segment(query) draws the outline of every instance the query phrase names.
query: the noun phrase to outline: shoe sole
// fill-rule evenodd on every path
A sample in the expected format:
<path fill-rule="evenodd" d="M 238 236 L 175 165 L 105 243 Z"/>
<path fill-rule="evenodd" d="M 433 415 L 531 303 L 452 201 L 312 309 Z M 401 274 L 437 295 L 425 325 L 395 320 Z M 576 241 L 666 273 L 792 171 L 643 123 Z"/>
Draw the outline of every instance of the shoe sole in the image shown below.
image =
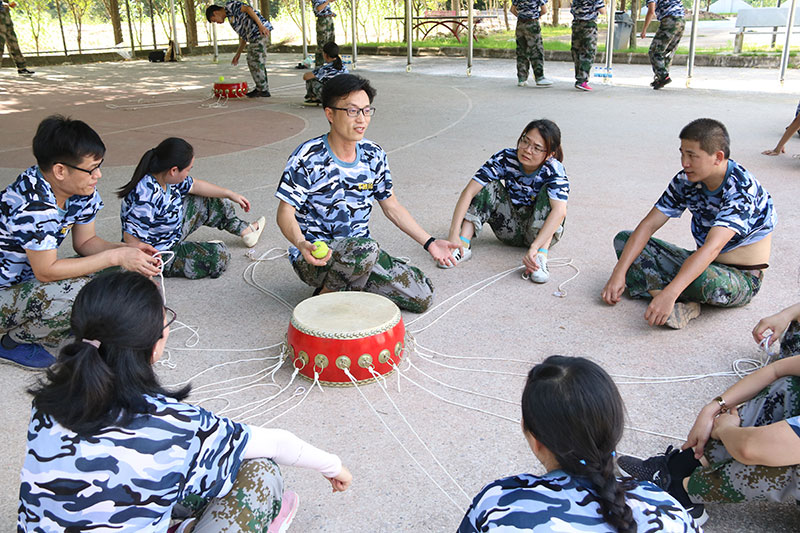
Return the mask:
<path fill-rule="evenodd" d="M 696 518 L 690 514 L 693 518 L 695 523 L 698 527 L 702 527 L 708 520 L 709 516 L 704 508 L 702 513 L 701 516 Z"/>
<path fill-rule="evenodd" d="M 46 370 L 50 365 L 46 367 L 36 367 L 28 366 L 18 362 L 8 359 L 0 358 L 0 364 L 6 364 L 11 365 L 19 368 L 25 370 L 33 372 L 41 372 Z"/>

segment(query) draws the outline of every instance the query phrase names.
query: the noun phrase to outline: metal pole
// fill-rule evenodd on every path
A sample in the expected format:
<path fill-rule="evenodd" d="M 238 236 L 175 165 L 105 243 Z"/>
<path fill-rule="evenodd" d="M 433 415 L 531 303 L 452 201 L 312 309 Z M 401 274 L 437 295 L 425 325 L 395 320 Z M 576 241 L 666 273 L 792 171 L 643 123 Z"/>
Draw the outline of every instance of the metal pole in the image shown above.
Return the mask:
<path fill-rule="evenodd" d="M 216 63 L 218 62 L 218 49 L 217 32 L 215 23 L 211 23 L 212 34 L 213 50 L 213 62 Z"/>
<path fill-rule="evenodd" d="M 784 46 L 782 54 L 780 73 L 780 81 L 782 85 L 785 78 L 785 72 L 788 65 L 789 56 L 790 48 L 789 50 L 792 30 L 794 25 L 796 4 L 797 0 L 792 0 L 790 6 L 787 23 L 786 33 Z"/>
<path fill-rule="evenodd" d="M 351 0 L 351 14 L 352 36 L 352 68 L 355 70 L 357 67 L 357 34 L 356 19 L 357 21 L 356 12 L 356 0 Z"/>
<path fill-rule="evenodd" d="M 149 0 L 150 13 L 152 33 L 153 39 L 153 49 L 156 50 L 157 48 L 157 43 L 155 26 L 154 19 L 153 0 Z"/>
<path fill-rule="evenodd" d="M 686 86 L 689 87 L 689 83 L 693 75 L 694 63 L 696 47 L 697 29 L 699 18 L 700 5 L 700 0 L 694 0 L 693 6 L 692 25 L 690 40 L 690 47 L 689 51 Z"/>
<path fill-rule="evenodd" d="M 172 32 L 173 36 L 174 50 L 176 57 L 180 57 L 180 47 L 177 32 L 177 28 L 176 9 L 174 0 L 170 0 L 170 5 L 172 25 Z"/>
<path fill-rule="evenodd" d="M 411 0 L 405 0 L 405 11 L 406 19 L 405 24 L 406 28 L 407 50 L 407 72 L 410 72 L 411 68 L 412 58 L 412 21 Z"/>
<path fill-rule="evenodd" d="M 126 11 L 128 20 L 129 32 L 131 43 L 132 58 L 136 59 L 135 58 L 135 52 L 134 36 L 132 28 L 132 24 L 129 0 L 126 0 Z"/>
<path fill-rule="evenodd" d="M 615 20 L 615 0 L 610 0 L 608 11 L 609 15 L 606 47 L 606 65 L 605 65 L 607 77 L 604 78 L 605 81 L 611 81 L 609 75 L 612 71 L 613 59 L 613 40 Z"/>
<path fill-rule="evenodd" d="M 472 63 L 473 57 L 473 41 L 474 21 L 473 16 L 474 12 L 473 7 L 473 0 L 468 0 L 468 32 L 467 39 L 468 43 L 467 52 L 467 75 L 471 76 Z"/>
<path fill-rule="evenodd" d="M 306 26 L 305 9 L 305 4 L 304 0 L 299 0 L 299 3 L 301 15 L 302 44 L 303 62 L 308 57 L 307 38 Z"/>

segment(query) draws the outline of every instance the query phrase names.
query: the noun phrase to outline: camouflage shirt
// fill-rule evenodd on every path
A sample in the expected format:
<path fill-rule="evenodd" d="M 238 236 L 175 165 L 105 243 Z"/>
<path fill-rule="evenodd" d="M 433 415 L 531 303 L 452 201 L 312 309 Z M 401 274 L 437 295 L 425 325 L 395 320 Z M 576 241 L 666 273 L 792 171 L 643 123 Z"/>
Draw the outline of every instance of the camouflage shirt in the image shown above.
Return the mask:
<path fill-rule="evenodd" d="M 573 19 L 578 20 L 595 20 L 598 16 L 599 10 L 603 8 L 605 4 L 603 0 L 572 0 L 570 11 L 573 16 Z"/>
<path fill-rule="evenodd" d="M 553 200 L 567 201 L 569 194 L 569 184 L 565 169 L 561 162 L 552 157 L 545 161 L 539 169 L 531 174 L 526 174 L 522 169 L 517 156 L 517 148 L 507 148 L 493 155 L 476 173 L 473 179 L 484 187 L 491 181 L 498 180 L 503 180 L 513 205 L 518 206 L 529 206 L 534 204 L 534 200 L 542 188 L 546 187 L 548 196 Z"/>
<path fill-rule="evenodd" d="M 122 201 L 120 211 L 122 231 L 160 250 L 169 250 L 180 242 L 184 214 L 183 207 L 183 200 L 188 195 L 193 183 L 193 178 L 189 175 L 179 184 L 167 184 L 165 191 L 153 176 L 146 174 L 137 185 Z"/>
<path fill-rule="evenodd" d="M 541 12 L 541 7 L 547 3 L 547 0 L 512 0 L 512 5 L 517 7 L 517 18 L 522 20 L 539 19 Z"/>
<path fill-rule="evenodd" d="M 251 17 L 241 10 L 243 5 L 247 5 L 240 1 L 236 0 L 229 0 L 224 7 L 228 19 L 232 27 L 241 38 L 248 42 L 255 42 L 261 39 L 261 35 L 258 27 Z M 267 29 L 271 31 L 273 27 L 269 21 L 263 17 L 259 11 L 254 9 L 256 15 Z"/>
<path fill-rule="evenodd" d="M 681 0 L 647 0 L 646 4 L 654 3 L 656 4 L 655 13 L 657 19 L 661 20 L 665 17 L 670 16 L 682 18 L 686 15 Z"/>
<path fill-rule="evenodd" d="M 312 0 L 315 15 L 318 17 L 323 16 L 331 16 L 335 17 L 337 15 L 332 11 L 330 1 L 324 9 L 317 11 L 317 7 L 327 0 Z"/>
<path fill-rule="evenodd" d="M 335 69 L 334 62 L 330 62 L 322 65 L 322 66 L 315 68 L 312 72 L 316 79 L 321 82 L 324 82 L 329 79 L 341 74 L 345 74 L 349 73 L 347 67 L 343 65 L 341 69 Z"/>

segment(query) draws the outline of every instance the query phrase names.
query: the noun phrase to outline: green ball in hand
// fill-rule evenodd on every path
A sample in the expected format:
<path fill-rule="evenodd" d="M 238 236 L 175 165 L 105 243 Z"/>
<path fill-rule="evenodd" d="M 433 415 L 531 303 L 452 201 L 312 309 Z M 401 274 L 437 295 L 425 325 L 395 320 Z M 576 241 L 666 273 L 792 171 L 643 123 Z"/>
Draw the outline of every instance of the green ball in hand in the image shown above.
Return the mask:
<path fill-rule="evenodd" d="M 318 240 L 313 243 L 315 249 L 311 253 L 313 257 L 320 259 L 324 258 L 328 253 L 329 249 L 326 243 Z"/>

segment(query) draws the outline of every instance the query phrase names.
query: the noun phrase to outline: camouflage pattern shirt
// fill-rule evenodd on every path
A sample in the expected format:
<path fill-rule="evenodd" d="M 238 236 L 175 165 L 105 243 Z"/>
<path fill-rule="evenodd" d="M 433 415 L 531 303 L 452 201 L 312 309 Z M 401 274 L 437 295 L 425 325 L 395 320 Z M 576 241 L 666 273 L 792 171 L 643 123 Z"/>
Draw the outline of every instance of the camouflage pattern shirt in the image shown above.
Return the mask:
<path fill-rule="evenodd" d="M 221 497 L 229 492 L 237 475 L 250 432 L 247 427 L 194 406 L 170 398 L 145 395 L 146 413 L 136 414 L 126 427 L 107 427 L 92 436 L 80 436 L 65 428 L 34 407 L 28 431 L 27 449 L 21 476 L 18 530 L 50 532 L 73 530 L 162 533 L 167 531 L 172 507 L 191 493 L 206 498 Z"/>
<path fill-rule="evenodd" d="M 512 0 L 512 5 L 517 7 L 517 18 L 523 20 L 539 19 L 541 12 L 541 7 L 547 3 L 547 0 Z"/>
<path fill-rule="evenodd" d="M 336 15 L 331 8 L 331 2 L 334 0 L 331 0 L 325 8 L 321 10 L 317 11 L 317 7 L 322 4 L 328 0 L 312 0 L 314 12 L 317 17 L 324 16 L 331 16 L 335 17 Z"/>
<path fill-rule="evenodd" d="M 691 230 L 698 248 L 702 246 L 711 228 L 717 226 L 732 229 L 735 233 L 722 250 L 721 254 L 756 242 L 772 232 L 777 221 L 777 216 L 771 196 L 749 172 L 734 161 L 729 159 L 726 175 L 721 185 L 714 191 L 709 191 L 703 183 L 691 183 L 682 170 L 672 180 L 666 190 L 655 204 L 656 208 L 669 218 L 679 218 L 687 208 L 692 214 Z"/>
<path fill-rule="evenodd" d="M 229 0 L 224 7 L 228 19 L 232 27 L 241 38 L 248 42 L 257 42 L 262 38 L 258 27 L 251 17 L 240 9 L 244 5 L 248 5 L 238 0 Z M 258 10 L 254 9 L 256 15 L 267 29 L 271 31 L 273 27 L 269 21 L 263 17 Z"/>
<path fill-rule="evenodd" d="M 74 195 L 67 199 L 64 209 L 59 207 L 51 187 L 39 170 L 38 166 L 32 166 L 19 175 L 15 181 L 0 193 L 0 288 L 5 288 L 34 278 L 34 273 L 28 261 L 25 250 L 40 251 L 57 250 L 74 224 L 87 224 L 93 222 L 103 203 L 97 191 L 88 196 Z"/>
<path fill-rule="evenodd" d="M 189 175 L 179 184 L 166 184 L 166 191 L 152 175 L 146 174 L 137 185 L 122 201 L 120 211 L 122 231 L 160 250 L 169 250 L 180 242 L 184 215 L 183 201 L 193 186 L 193 178 Z"/>
<path fill-rule="evenodd" d="M 555 470 L 541 477 L 528 474 L 523 474 L 494 481 L 483 488 L 474 499 L 458 529 L 458 533 L 470 533 L 490 530 L 497 533 L 526 531 L 535 532 L 571 531 L 592 532 L 613 532 L 617 530 L 604 522 L 594 490 L 587 482 L 570 476 L 561 470 Z M 701 532 L 687 511 L 666 492 L 649 483 L 642 483 L 626 493 L 626 502 L 631 509 L 639 532 Z"/>
<path fill-rule="evenodd" d="M 303 143 L 290 155 L 275 196 L 296 209 L 296 219 L 305 238 L 310 242 L 318 240 L 329 242 L 335 239 L 355 237 L 370 238 L 369 220 L 374 200 L 382 201 L 392 196 L 392 182 L 386 154 L 379 145 L 365 139 L 357 143 L 355 160 L 350 163 L 339 160 L 330 149 L 326 134 Z M 299 249 L 292 246 L 289 250 L 291 262 L 295 262 L 300 255 Z"/>
<path fill-rule="evenodd" d="M 604 0 L 572 0 L 570 11 L 573 16 L 573 19 L 578 20 L 596 20 L 600 11 L 605 5 Z"/>
<path fill-rule="evenodd" d="M 659 21 L 668 16 L 671 16 L 679 18 L 683 18 L 685 14 L 684 8 L 681 0 L 647 0 L 647 4 L 656 3 L 655 14 Z"/>
<path fill-rule="evenodd" d="M 503 180 L 508 191 L 512 204 L 516 206 L 532 206 L 542 187 L 546 187 L 548 195 L 553 200 L 567 201 L 569 193 L 569 184 L 565 169 L 561 162 L 552 157 L 545 161 L 539 169 L 531 174 L 526 174 L 520 166 L 516 148 L 508 148 L 494 154 L 476 173 L 473 179 L 483 186 L 494 180 Z"/>
<path fill-rule="evenodd" d="M 341 69 L 335 69 L 334 62 L 330 62 L 322 65 L 322 66 L 315 68 L 312 72 L 316 79 L 321 82 L 324 82 L 329 79 L 341 74 L 345 74 L 349 73 L 347 67 L 343 65 Z"/>

